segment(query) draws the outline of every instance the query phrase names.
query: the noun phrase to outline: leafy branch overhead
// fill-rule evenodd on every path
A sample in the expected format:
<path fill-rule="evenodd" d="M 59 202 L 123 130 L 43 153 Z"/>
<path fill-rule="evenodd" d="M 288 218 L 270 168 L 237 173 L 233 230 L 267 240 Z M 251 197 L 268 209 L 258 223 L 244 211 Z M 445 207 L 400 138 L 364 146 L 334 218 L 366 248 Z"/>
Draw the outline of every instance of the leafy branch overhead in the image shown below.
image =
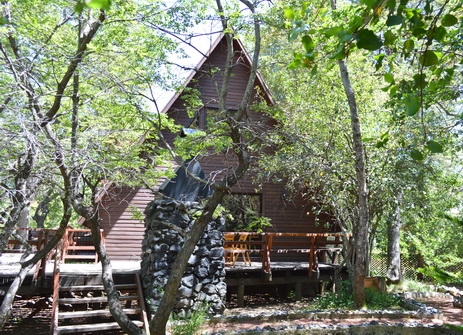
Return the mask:
<path fill-rule="evenodd" d="M 463 65 L 462 40 L 463 22 L 461 18 L 463 13 L 461 1 L 447 0 L 443 2 L 428 1 L 421 3 L 410 0 L 399 1 L 391 0 L 363 0 L 357 3 L 340 2 L 337 9 L 327 8 L 324 2 L 305 2 L 299 7 L 287 7 L 283 10 L 290 41 L 300 40 L 304 51 L 295 53 L 290 68 L 305 67 L 311 69 L 312 76 L 317 71 L 319 62 L 327 56 L 334 60 L 346 59 L 354 52 L 369 53 L 372 65 L 385 82 L 383 90 L 389 94 L 391 105 L 395 110 L 395 121 L 400 122 L 405 117 L 416 117 L 432 108 L 447 114 L 452 113 L 445 107 L 446 103 L 457 102 L 461 95 L 461 72 L 459 68 Z M 433 153 L 443 152 L 443 145 L 436 139 L 428 136 L 423 138 L 421 146 Z M 421 160 L 426 156 L 419 147 L 414 147 L 413 159 Z M 458 114 L 454 117 L 460 119 Z"/>

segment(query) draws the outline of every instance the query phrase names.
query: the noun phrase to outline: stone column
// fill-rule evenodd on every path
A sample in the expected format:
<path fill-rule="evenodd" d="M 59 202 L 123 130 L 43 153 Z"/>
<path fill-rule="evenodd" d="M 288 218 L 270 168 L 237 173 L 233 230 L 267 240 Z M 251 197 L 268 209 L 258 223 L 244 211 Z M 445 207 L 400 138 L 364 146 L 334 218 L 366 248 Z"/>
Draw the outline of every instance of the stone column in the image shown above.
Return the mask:
<path fill-rule="evenodd" d="M 183 244 L 184 239 L 178 230 L 188 231 L 195 221 L 194 217 L 199 215 L 202 208 L 196 202 L 184 202 L 161 200 L 155 200 L 148 205 L 145 211 L 145 231 L 142 249 L 141 273 L 147 307 L 152 315 L 156 311 L 163 294 L 163 288 L 167 281 L 170 271 L 170 267 Z M 219 218 L 209 223 L 190 258 L 178 292 L 176 305 L 174 311 L 181 316 L 189 316 L 192 312 L 206 303 L 211 314 L 221 314 L 225 308 L 226 289 L 224 264 L 223 233 L 225 222 L 224 218 Z"/>

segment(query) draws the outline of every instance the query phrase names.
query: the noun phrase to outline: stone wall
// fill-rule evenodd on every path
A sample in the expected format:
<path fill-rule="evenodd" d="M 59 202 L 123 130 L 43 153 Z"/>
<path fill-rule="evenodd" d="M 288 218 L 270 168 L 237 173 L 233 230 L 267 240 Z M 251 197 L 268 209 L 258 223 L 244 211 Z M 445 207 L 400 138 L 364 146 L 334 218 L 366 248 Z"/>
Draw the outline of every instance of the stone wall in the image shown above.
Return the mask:
<path fill-rule="evenodd" d="M 195 221 L 194 217 L 200 214 L 201 208 L 198 203 L 157 200 L 150 203 L 145 210 L 145 231 L 142 249 L 143 250 L 141 268 L 145 299 L 148 303 L 147 307 L 152 315 L 156 311 L 163 294 L 163 289 L 167 281 L 170 271 L 170 267 L 183 243 L 184 239 L 177 229 L 187 232 Z M 174 311 L 181 316 L 189 316 L 193 310 L 197 310 L 206 303 L 209 307 L 209 312 L 213 314 L 221 314 L 225 307 L 226 290 L 224 265 L 223 232 L 225 221 L 222 217 L 214 221 L 210 222 L 190 258 L 180 286 Z"/>

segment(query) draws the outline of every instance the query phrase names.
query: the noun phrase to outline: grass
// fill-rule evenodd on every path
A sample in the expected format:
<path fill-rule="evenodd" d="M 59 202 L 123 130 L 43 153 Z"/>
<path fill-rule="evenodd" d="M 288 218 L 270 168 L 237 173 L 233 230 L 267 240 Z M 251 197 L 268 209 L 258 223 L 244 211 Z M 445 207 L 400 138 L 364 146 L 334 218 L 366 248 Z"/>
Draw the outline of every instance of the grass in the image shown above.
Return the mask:
<path fill-rule="evenodd" d="M 436 287 L 434 285 L 427 283 L 420 282 L 415 280 L 403 280 L 400 284 L 396 285 L 390 285 L 388 288 L 390 292 L 434 292 L 436 291 Z"/>
<path fill-rule="evenodd" d="M 342 282 L 337 292 L 328 292 L 317 298 L 310 304 L 310 308 L 326 310 L 327 309 L 341 308 L 344 309 L 354 309 L 352 289 L 349 282 Z M 365 291 L 366 308 L 374 310 L 387 309 L 398 309 L 400 301 L 395 295 L 379 292 L 373 289 L 367 288 Z"/>
<path fill-rule="evenodd" d="M 190 317 L 186 318 L 181 318 L 174 316 L 174 322 L 171 323 L 171 335 L 193 335 L 197 333 L 202 325 L 206 319 L 208 310 L 209 308 L 207 304 L 202 304 L 198 309 L 193 311 Z"/>

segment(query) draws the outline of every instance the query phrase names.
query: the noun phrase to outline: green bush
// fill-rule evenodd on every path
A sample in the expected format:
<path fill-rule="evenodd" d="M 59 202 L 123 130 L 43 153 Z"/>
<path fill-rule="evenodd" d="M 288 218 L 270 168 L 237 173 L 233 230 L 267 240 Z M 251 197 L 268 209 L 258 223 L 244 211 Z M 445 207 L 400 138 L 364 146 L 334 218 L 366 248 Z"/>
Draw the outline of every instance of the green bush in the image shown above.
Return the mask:
<path fill-rule="evenodd" d="M 174 321 L 171 325 L 171 335 L 193 335 L 197 333 L 204 322 L 208 314 L 209 305 L 203 303 L 198 309 L 193 311 L 190 317 L 184 319 L 177 316 L 173 317 Z"/>
<path fill-rule="evenodd" d="M 460 272 L 454 273 L 447 271 L 441 269 L 435 266 L 430 266 L 425 268 L 418 268 L 418 271 L 424 275 L 431 278 L 437 284 L 463 284 L 463 276 Z"/>

